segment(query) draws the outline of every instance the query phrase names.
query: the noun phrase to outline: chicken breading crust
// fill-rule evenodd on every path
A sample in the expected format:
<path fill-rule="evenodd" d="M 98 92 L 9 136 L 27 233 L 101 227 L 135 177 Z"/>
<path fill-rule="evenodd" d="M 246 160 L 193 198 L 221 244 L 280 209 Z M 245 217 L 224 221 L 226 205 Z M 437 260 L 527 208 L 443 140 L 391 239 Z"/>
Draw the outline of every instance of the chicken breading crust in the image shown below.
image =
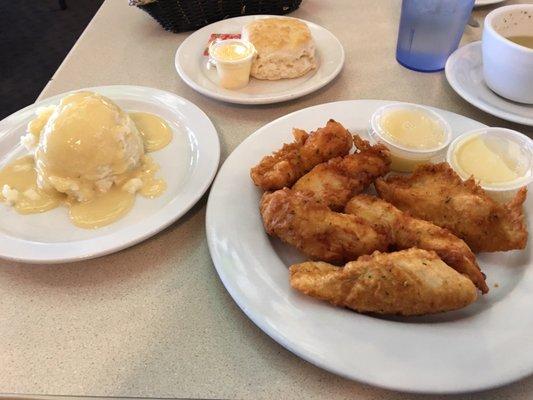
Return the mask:
<path fill-rule="evenodd" d="M 334 305 L 349 308 L 362 313 L 396 314 L 406 316 L 430 314 L 454 310 L 467 306 L 476 300 L 477 296 L 476 288 L 470 280 L 444 263 L 435 252 L 413 248 L 408 250 L 391 253 L 376 252 L 369 256 L 363 256 L 341 268 L 322 262 L 308 262 L 292 265 L 290 269 L 290 283 L 293 288 L 307 295 L 328 301 Z"/>
<path fill-rule="evenodd" d="M 317 202 L 308 195 L 285 188 L 271 193 L 265 193 L 261 199 L 260 210 L 266 232 L 297 248 L 309 257 L 334 263 L 342 263 L 355 259 L 362 254 L 369 254 L 376 250 L 386 250 L 390 240 L 387 235 L 379 233 L 361 219 L 353 215 L 344 214 L 331 211 L 328 207 Z"/>
<path fill-rule="evenodd" d="M 426 220 L 447 229 L 465 241 L 474 252 L 490 252 L 523 249 L 527 242 L 527 231 L 522 206 L 526 198 L 527 190 L 523 187 L 508 204 L 500 204 L 489 197 L 473 178 L 463 181 L 447 163 L 425 164 L 418 167 L 410 177 L 396 176 L 376 180 L 375 187 L 380 196 L 401 210 L 409 212 L 412 216 Z"/>
<path fill-rule="evenodd" d="M 465 242 L 446 229 L 437 226 L 430 222 L 412 217 L 407 213 L 403 212 L 384 200 L 374 196 L 360 194 L 352 198 L 346 206 L 345 213 L 356 215 L 372 225 L 376 230 L 388 233 L 392 239 L 392 244 L 398 249 L 405 249 L 416 247 L 426 250 L 433 250 L 448 265 L 470 278 L 482 293 L 487 293 L 489 289 L 485 281 L 485 277 L 478 266 L 475 256 Z"/>
<path fill-rule="evenodd" d="M 372 146 L 358 136 L 354 134 L 354 143 L 359 152 L 341 157 L 337 157 L 316 166 L 293 185 L 293 190 L 309 192 L 316 200 L 336 211 L 341 211 L 351 197 L 364 191 L 376 178 L 384 175 L 389 172 L 390 160 L 390 152 L 386 147 L 380 144 Z"/>
<path fill-rule="evenodd" d="M 346 155 L 350 152 L 353 142 L 351 134 L 339 123 L 330 119 L 325 126 L 309 134 L 302 130 L 298 129 L 293 130 L 295 141 L 289 144 L 284 144 L 282 148 L 271 155 L 265 156 L 259 163 L 251 169 L 250 174 L 255 185 L 266 191 L 279 189 L 292 186 L 298 179 L 317 165 L 332 158 Z"/>

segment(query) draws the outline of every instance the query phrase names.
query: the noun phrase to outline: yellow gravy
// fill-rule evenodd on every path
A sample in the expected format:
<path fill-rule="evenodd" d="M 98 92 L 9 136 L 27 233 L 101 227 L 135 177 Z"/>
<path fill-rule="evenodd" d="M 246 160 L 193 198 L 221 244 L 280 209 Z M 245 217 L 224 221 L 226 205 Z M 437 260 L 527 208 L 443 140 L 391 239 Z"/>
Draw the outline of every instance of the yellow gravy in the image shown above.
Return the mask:
<path fill-rule="evenodd" d="M 166 189 L 165 180 L 154 177 L 159 168 L 155 161 L 146 155 L 142 157 L 141 164 L 138 168 L 124 175 L 112 186 L 110 190 L 86 202 L 78 202 L 55 190 L 47 191 L 43 190 L 37 186 L 37 176 L 34 157 L 29 155 L 15 160 L 0 170 L 0 201 L 7 202 L 11 204 L 18 213 L 25 214 L 38 213 L 50 210 L 60 205 L 65 205 L 68 209 L 69 218 L 73 224 L 82 228 L 92 229 L 102 227 L 116 221 L 128 213 L 134 205 L 136 193 L 148 198 L 153 198 L 162 194 Z M 153 151 L 161 149 L 172 140 L 172 131 L 166 122 L 157 116 L 146 113 L 135 113 L 134 122 L 138 123 L 144 142 L 146 151 Z M 37 136 L 47 121 L 40 115 L 29 126 L 29 132 Z"/>
<path fill-rule="evenodd" d="M 143 112 L 135 112 L 129 114 L 137 127 L 143 138 L 145 149 L 148 152 L 152 152 L 161 149 L 170 143 L 172 136 L 172 132 L 166 121 L 156 115 Z"/>
<path fill-rule="evenodd" d="M 40 213 L 57 207 L 66 196 L 56 191 L 47 192 L 41 189 L 37 186 L 37 175 L 34 166 L 34 157 L 27 155 L 16 160 L 0 170 L 0 200 L 11 202 L 16 211 L 22 214 Z"/>

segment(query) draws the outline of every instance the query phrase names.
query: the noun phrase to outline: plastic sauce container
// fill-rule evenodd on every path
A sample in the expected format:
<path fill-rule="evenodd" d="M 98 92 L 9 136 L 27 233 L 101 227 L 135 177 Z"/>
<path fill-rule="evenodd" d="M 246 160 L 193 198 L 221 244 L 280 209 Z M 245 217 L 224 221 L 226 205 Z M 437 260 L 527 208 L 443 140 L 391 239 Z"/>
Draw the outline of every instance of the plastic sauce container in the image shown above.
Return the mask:
<path fill-rule="evenodd" d="M 419 164 L 444 160 L 445 151 L 451 140 L 452 135 L 450 126 L 440 115 L 426 107 L 404 103 L 396 103 L 384 106 L 375 111 L 371 118 L 371 126 L 369 130 L 369 134 L 373 141 L 384 144 L 391 151 L 391 170 L 399 172 L 411 172 Z"/>
<path fill-rule="evenodd" d="M 246 86 L 249 81 L 251 67 L 254 56 L 256 52 L 254 46 L 249 42 L 238 39 L 228 39 L 230 40 L 215 41 L 209 47 L 209 56 L 216 66 L 217 72 L 219 78 L 220 86 L 227 89 L 238 89 Z"/>
<path fill-rule="evenodd" d="M 506 201 L 513 197 L 520 188 L 527 185 L 533 181 L 533 141 L 519 132 L 503 128 L 482 128 L 464 133 L 454 140 L 447 151 L 447 161 L 458 174 L 465 180 L 473 176 L 483 189 L 494 199 L 500 201 Z"/>

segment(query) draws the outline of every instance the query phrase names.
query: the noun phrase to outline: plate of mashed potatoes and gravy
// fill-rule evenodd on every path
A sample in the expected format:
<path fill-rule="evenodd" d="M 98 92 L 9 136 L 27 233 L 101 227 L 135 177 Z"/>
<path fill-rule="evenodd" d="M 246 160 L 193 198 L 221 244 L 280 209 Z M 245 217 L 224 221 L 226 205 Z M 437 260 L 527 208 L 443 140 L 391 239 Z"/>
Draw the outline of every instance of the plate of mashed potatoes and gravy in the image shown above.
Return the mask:
<path fill-rule="evenodd" d="M 192 88 L 205 95 L 219 100 L 241 104 L 269 104 L 297 98 L 318 90 L 336 77 L 342 68 L 345 56 L 343 48 L 337 38 L 326 29 L 313 23 L 296 18 L 261 16 L 245 16 L 223 20 L 207 26 L 191 34 L 178 48 L 175 59 L 175 66 L 182 79 Z"/>
<path fill-rule="evenodd" d="M 220 150 L 216 130 L 203 112 L 185 99 L 162 90 L 133 86 L 105 86 L 74 91 L 38 102 L 0 121 L 0 258 L 37 263 L 58 263 L 96 257 L 116 251 L 141 241 L 163 229 L 190 209 L 207 189 L 217 170 Z"/>

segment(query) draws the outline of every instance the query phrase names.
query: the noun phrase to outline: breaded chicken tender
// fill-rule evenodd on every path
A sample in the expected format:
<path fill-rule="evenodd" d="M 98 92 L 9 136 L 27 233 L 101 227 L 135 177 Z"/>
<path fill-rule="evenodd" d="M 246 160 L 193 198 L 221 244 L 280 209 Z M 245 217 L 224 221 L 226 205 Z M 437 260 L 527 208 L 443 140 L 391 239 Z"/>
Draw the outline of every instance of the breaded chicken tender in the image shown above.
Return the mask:
<path fill-rule="evenodd" d="M 355 134 L 354 143 L 359 152 L 341 157 L 337 157 L 316 166 L 309 172 L 299 179 L 293 186 L 293 190 L 308 192 L 318 201 L 336 211 L 342 211 L 349 199 L 355 195 L 364 191 L 377 178 L 389 172 L 390 160 L 390 153 L 386 147 L 380 144 L 372 146 Z"/>
<path fill-rule="evenodd" d="M 410 177 L 397 176 L 376 180 L 375 187 L 380 196 L 401 210 L 409 212 L 412 216 L 426 220 L 447 229 L 465 241 L 474 252 L 485 252 L 504 251 L 525 248 L 527 241 L 527 231 L 522 206 L 526 198 L 526 188 L 522 188 L 508 204 L 501 204 L 491 199 L 473 178 L 463 181 L 447 163 L 425 164 L 418 167 Z"/>
<path fill-rule="evenodd" d="M 352 198 L 346 206 L 345 212 L 359 217 L 371 225 L 378 231 L 385 232 L 390 235 L 393 246 L 400 250 L 415 247 L 426 250 L 433 250 L 445 263 L 466 276 L 475 284 L 482 293 L 487 293 L 489 289 L 486 283 L 485 278 L 478 265 L 475 256 L 465 242 L 446 229 L 437 226 L 430 222 L 415 218 L 403 212 L 384 200 L 377 197 L 361 194 Z"/>
<path fill-rule="evenodd" d="M 369 256 L 363 256 L 341 268 L 322 262 L 308 262 L 292 265 L 290 269 L 290 283 L 293 288 L 310 296 L 328 301 L 334 305 L 349 308 L 362 313 L 396 314 L 406 316 L 430 314 L 460 309 L 474 302 L 477 297 L 476 288 L 470 280 L 444 263 L 435 252 L 412 248 L 412 249 L 391 253 L 376 252 Z"/>
<path fill-rule="evenodd" d="M 368 224 L 356 216 L 334 212 L 325 205 L 318 203 L 306 194 L 298 192 L 286 188 L 272 193 L 265 193 L 261 199 L 260 210 L 266 232 L 297 248 L 312 259 L 319 259 L 334 263 L 342 263 L 355 259 L 362 254 L 369 254 L 376 250 L 386 250 L 389 240 L 386 235 L 378 233 Z"/>
<path fill-rule="evenodd" d="M 330 159 L 348 154 L 353 144 L 352 135 L 339 123 L 330 119 L 325 126 L 309 134 L 302 130 L 298 129 L 293 130 L 295 141 L 289 144 L 284 144 L 282 148 L 271 155 L 265 156 L 260 163 L 251 169 L 251 177 L 255 185 L 266 191 L 290 187 L 301 177 L 315 166 Z"/>

